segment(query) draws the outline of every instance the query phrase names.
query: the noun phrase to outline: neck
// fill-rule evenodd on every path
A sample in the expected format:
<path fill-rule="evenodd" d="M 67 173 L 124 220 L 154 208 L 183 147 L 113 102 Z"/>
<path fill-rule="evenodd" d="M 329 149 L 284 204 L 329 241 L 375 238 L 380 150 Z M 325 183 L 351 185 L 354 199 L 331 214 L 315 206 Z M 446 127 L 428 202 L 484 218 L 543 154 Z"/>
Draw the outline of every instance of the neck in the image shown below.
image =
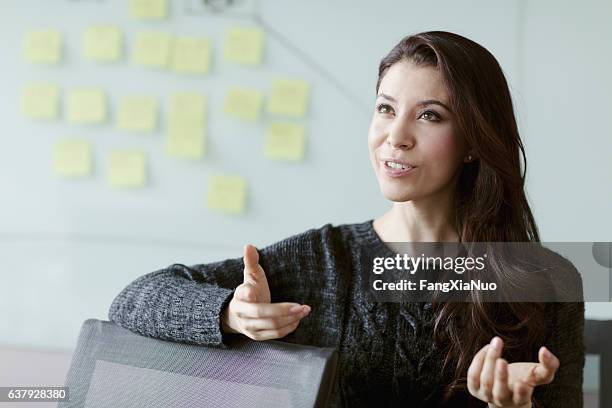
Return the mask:
<path fill-rule="evenodd" d="M 405 202 L 395 202 L 392 208 L 386 213 L 374 221 L 374 228 L 383 241 L 390 242 L 458 242 L 459 238 L 456 229 L 452 223 L 452 201 L 450 196 L 442 197 L 438 195 Z"/>

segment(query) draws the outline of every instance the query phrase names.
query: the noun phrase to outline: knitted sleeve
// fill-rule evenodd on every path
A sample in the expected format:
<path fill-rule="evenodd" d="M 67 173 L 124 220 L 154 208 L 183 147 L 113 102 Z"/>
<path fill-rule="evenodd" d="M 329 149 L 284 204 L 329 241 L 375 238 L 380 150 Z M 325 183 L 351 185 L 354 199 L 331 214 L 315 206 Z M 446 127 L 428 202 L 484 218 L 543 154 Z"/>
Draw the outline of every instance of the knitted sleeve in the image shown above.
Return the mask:
<path fill-rule="evenodd" d="M 220 318 L 223 310 L 229 303 L 237 286 L 243 282 L 243 258 L 239 257 L 211 263 L 188 266 L 176 264 L 142 276 L 132 282 L 119 293 L 112 303 L 108 315 L 109 319 L 116 324 L 139 334 L 166 340 L 225 348 Z M 315 242 L 320 239 L 321 229 L 312 229 L 303 233 L 295 235 L 259 250 L 260 263 L 266 274 L 271 293 L 272 302 L 289 301 L 301 303 L 305 289 L 301 282 L 288 272 L 296 272 L 296 265 L 305 264 L 302 260 L 311 258 Z"/>

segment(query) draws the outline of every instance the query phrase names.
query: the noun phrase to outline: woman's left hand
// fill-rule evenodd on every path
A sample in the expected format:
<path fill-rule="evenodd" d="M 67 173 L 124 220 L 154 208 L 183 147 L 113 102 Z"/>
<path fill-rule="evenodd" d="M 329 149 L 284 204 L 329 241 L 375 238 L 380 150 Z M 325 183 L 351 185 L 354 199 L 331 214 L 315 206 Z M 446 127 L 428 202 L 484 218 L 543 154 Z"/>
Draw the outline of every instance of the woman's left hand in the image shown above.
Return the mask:
<path fill-rule="evenodd" d="M 524 362 L 508 364 L 506 360 L 501 357 L 503 346 L 502 338 L 494 337 L 490 343 L 482 348 L 474 357 L 467 373 L 467 383 L 469 392 L 475 397 L 488 403 L 490 408 L 506 407 L 525 408 L 532 408 L 531 398 L 535 386 L 551 383 L 560 365 L 559 359 L 555 356 L 545 347 L 541 347 L 538 355 L 539 363 Z"/>

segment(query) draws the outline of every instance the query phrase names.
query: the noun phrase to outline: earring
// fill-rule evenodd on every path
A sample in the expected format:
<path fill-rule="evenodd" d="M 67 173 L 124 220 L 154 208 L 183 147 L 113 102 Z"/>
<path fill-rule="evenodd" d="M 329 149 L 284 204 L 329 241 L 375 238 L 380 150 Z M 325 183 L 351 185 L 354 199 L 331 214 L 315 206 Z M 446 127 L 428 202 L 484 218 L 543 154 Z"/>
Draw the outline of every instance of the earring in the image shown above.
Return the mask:
<path fill-rule="evenodd" d="M 472 156 L 470 155 L 468 155 L 467 159 L 469 163 L 472 159 Z"/>

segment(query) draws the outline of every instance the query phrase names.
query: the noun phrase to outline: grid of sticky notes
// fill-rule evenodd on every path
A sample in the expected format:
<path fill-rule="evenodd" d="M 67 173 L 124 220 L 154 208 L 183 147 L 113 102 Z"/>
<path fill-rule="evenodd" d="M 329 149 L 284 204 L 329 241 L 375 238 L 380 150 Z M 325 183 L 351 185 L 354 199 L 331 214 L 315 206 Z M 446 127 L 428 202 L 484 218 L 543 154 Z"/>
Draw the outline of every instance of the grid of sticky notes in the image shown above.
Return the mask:
<path fill-rule="evenodd" d="M 156 94 L 124 94 L 117 97 L 115 106 L 103 86 L 97 85 L 67 87 L 63 90 L 55 83 L 39 81 L 23 85 L 21 97 L 21 110 L 24 117 L 38 121 L 51 121 L 63 116 L 69 124 L 84 126 L 108 124 L 112 111 L 115 129 L 125 133 L 150 135 L 164 129 L 164 150 L 167 157 L 188 160 L 199 160 L 206 156 L 209 99 L 207 95 L 194 91 L 171 92 L 162 102 Z M 265 133 L 262 138 L 262 156 L 273 161 L 298 162 L 305 160 L 306 130 L 303 121 L 308 112 L 310 85 L 305 81 L 295 78 L 280 77 L 272 80 L 268 89 L 244 86 L 237 83 L 228 86 L 222 102 L 222 112 L 229 118 L 252 124 L 265 120 Z M 133 34 L 131 46 L 127 46 L 122 27 L 115 24 L 95 24 L 85 28 L 81 35 L 80 55 L 83 60 L 96 64 L 120 63 L 129 49 L 131 65 L 190 76 L 211 74 L 214 45 L 209 38 L 195 35 L 177 35 L 166 30 L 140 29 Z M 262 65 L 265 45 L 265 32 L 259 27 L 233 26 L 225 29 L 222 41 L 222 59 L 226 64 L 251 68 Z M 111 188 L 124 189 L 140 188 L 147 185 L 148 164 L 145 150 L 114 148 L 105 155 L 106 182 Z M 94 173 L 94 143 L 82 137 L 63 137 L 53 144 L 52 173 L 63 178 L 86 178 Z M 212 210 L 232 214 L 245 212 L 247 197 L 247 180 L 242 175 L 217 173 L 208 177 L 203 205 Z M 62 32 L 56 28 L 43 28 L 26 32 L 23 39 L 23 59 L 28 63 L 40 65 L 58 65 L 62 63 L 65 45 Z M 128 0 L 127 7 L 130 17 L 142 20 L 168 19 L 170 4 L 167 0 Z"/>

